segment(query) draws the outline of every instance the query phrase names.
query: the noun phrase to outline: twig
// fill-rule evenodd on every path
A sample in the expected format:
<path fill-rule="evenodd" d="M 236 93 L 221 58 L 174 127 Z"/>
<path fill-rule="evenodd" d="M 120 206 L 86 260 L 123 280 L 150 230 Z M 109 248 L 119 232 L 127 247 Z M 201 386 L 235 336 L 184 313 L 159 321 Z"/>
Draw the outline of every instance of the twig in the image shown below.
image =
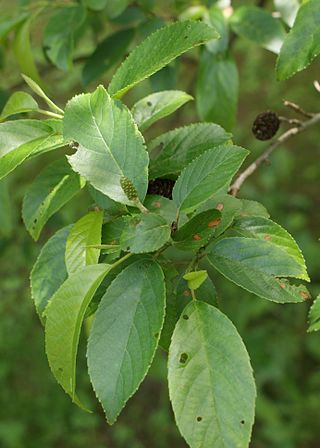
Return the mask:
<path fill-rule="evenodd" d="M 249 176 L 254 173 L 259 166 L 264 162 L 266 162 L 275 149 L 292 137 L 302 132 L 320 121 L 320 113 L 316 113 L 308 120 L 303 122 L 298 126 L 293 127 L 286 131 L 265 150 L 262 155 L 261 155 L 242 172 L 230 187 L 229 191 L 233 196 L 237 195 L 242 185 Z"/>
<path fill-rule="evenodd" d="M 304 117 L 311 118 L 316 115 L 314 113 L 308 112 L 303 109 L 298 105 L 290 101 L 284 100 L 283 99 L 283 103 L 285 107 L 288 107 L 295 111 L 297 113 L 304 116 Z"/>

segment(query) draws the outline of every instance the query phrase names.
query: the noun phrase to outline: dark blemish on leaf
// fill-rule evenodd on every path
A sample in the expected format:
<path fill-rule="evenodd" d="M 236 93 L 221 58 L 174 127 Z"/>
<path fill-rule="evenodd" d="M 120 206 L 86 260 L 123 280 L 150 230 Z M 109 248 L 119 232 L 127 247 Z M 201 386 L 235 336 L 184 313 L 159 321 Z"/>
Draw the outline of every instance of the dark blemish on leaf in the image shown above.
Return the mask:
<path fill-rule="evenodd" d="M 180 356 L 180 360 L 178 361 L 182 364 L 185 364 L 188 358 L 188 355 L 186 353 L 182 353 Z"/>
<path fill-rule="evenodd" d="M 152 105 L 153 104 L 149 101 L 148 100 L 147 104 L 150 108 Z"/>
<path fill-rule="evenodd" d="M 188 37 L 189 36 L 184 36 L 184 39 L 187 39 Z"/>
<path fill-rule="evenodd" d="M 164 145 L 164 142 L 160 142 L 159 145 L 162 149 Z"/>
<path fill-rule="evenodd" d="M 197 419 L 198 422 L 202 421 L 202 417 L 200 416 L 198 416 Z"/>
<path fill-rule="evenodd" d="M 184 320 L 188 320 L 189 319 L 188 315 L 184 314 L 183 317 Z"/>
<path fill-rule="evenodd" d="M 154 334 L 155 338 L 158 338 L 159 334 L 160 333 L 156 333 Z"/>
<path fill-rule="evenodd" d="M 128 247 L 127 246 L 126 251 L 130 251 L 130 247 Z"/>
<path fill-rule="evenodd" d="M 59 367 L 58 370 L 59 372 L 63 372 L 63 368 Z"/>
<path fill-rule="evenodd" d="M 36 217 L 33 221 L 34 224 L 36 224 L 38 220 Z"/>
<path fill-rule="evenodd" d="M 245 420 L 241 420 L 240 424 L 241 423 L 243 426 L 245 424 Z"/>

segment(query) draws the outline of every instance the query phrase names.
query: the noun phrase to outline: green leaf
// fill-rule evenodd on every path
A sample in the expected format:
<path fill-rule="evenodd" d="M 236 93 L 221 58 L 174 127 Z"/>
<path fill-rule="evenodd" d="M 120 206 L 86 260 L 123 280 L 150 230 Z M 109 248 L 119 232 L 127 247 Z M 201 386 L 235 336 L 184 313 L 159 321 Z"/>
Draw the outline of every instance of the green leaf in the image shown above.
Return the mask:
<path fill-rule="evenodd" d="M 234 32 L 240 36 L 247 39 L 256 44 L 272 52 L 278 54 L 285 38 L 286 34 L 284 29 L 280 21 L 272 16 L 270 13 L 258 7 L 252 6 L 243 6 L 235 10 L 237 11 L 231 16 L 230 23 Z"/>
<path fill-rule="evenodd" d="M 221 240 L 216 243 L 211 247 L 212 251 L 208 256 L 209 262 L 222 274 L 231 281 L 245 289 L 265 299 L 280 303 L 301 302 L 307 298 L 309 294 L 304 286 L 294 286 L 289 284 L 285 279 L 276 277 L 290 276 L 295 277 L 301 275 L 301 269 L 298 263 L 297 263 L 280 248 L 275 247 L 263 240 L 255 240 L 247 238 L 232 237 Z"/>
<path fill-rule="evenodd" d="M 25 225 L 32 237 L 37 240 L 44 226 L 50 217 L 55 213 L 83 188 L 85 183 L 77 174 L 73 172 L 65 159 L 60 159 L 47 166 L 35 179 L 25 194 L 23 202 L 22 215 Z"/>
<path fill-rule="evenodd" d="M 296 16 L 300 6 L 299 0 L 274 0 L 274 5 L 276 9 L 280 12 L 282 20 L 286 23 L 291 27 L 293 26 Z"/>
<path fill-rule="evenodd" d="M 221 222 L 213 230 L 212 236 L 216 237 L 220 235 L 229 227 L 230 227 L 235 217 L 241 210 L 242 204 L 240 200 L 230 195 L 226 194 L 220 194 L 218 193 L 211 198 L 205 202 L 197 209 L 197 213 L 212 209 L 216 209 L 220 211 L 221 215 Z"/>
<path fill-rule="evenodd" d="M 74 45 L 75 33 L 77 31 L 84 21 L 86 16 L 86 9 L 81 5 L 77 5 L 73 6 L 69 6 L 58 9 L 50 18 L 44 32 L 44 37 L 43 44 L 47 55 L 51 62 L 61 69 L 67 71 L 72 67 L 72 57 Z"/>
<path fill-rule="evenodd" d="M 13 42 L 13 48 L 16 59 L 20 67 L 21 71 L 31 78 L 41 86 L 42 82 L 40 77 L 35 63 L 33 54 L 31 46 L 30 32 L 30 28 L 33 21 L 37 15 L 37 13 L 33 14 L 34 15 L 29 15 L 27 19 L 19 25 L 16 31 Z"/>
<path fill-rule="evenodd" d="M 320 296 L 319 294 L 313 303 L 310 309 L 308 318 L 309 324 L 308 332 L 319 331 L 320 329 Z"/>
<path fill-rule="evenodd" d="M 191 448 L 206 447 L 214 448 L 229 447 L 247 448 L 249 444 L 254 417 L 254 412 L 256 392 L 252 370 L 248 354 L 241 338 L 231 321 L 217 309 L 203 302 L 193 301 L 184 311 L 174 331 L 169 351 L 168 370 L 169 392 L 177 425 L 181 433 Z"/>
<path fill-rule="evenodd" d="M 188 165 L 182 172 L 174 186 L 173 191 L 173 199 L 178 208 L 187 213 L 192 211 L 223 187 L 228 186 L 231 180 L 241 165 L 244 159 L 247 155 L 248 151 L 240 147 L 233 145 L 221 145 L 208 150 Z"/>
<path fill-rule="evenodd" d="M 120 15 L 127 7 L 129 3 L 129 0 L 108 0 L 105 5 L 106 9 L 106 13 L 109 18 L 114 18 Z"/>
<path fill-rule="evenodd" d="M 121 236 L 120 245 L 122 249 L 134 253 L 152 252 L 163 246 L 170 238 L 171 228 L 170 226 L 163 217 L 154 213 L 148 213 L 135 216 L 127 223 Z"/>
<path fill-rule="evenodd" d="M 178 173 L 190 163 L 193 159 L 212 147 L 220 145 L 230 140 L 233 135 L 228 133 L 218 125 L 211 123 L 197 123 L 175 129 L 159 136 L 152 140 L 148 145 L 148 149 L 151 154 L 150 169 L 150 178 L 161 177 L 165 175 Z"/>
<path fill-rule="evenodd" d="M 193 99 L 193 97 L 182 91 L 174 90 L 169 90 L 151 94 L 140 100 L 132 107 L 132 111 L 133 117 L 139 128 L 143 131 L 159 120 L 171 114 L 187 102 Z"/>
<path fill-rule="evenodd" d="M 90 378 L 97 396 L 105 411 L 107 419 L 110 424 L 114 423 L 117 417 L 127 401 L 135 392 L 144 378 L 150 366 L 157 347 L 164 318 L 165 304 L 165 293 L 163 273 L 159 265 L 153 261 L 143 260 L 132 264 L 121 272 L 108 288 L 100 303 L 90 334 L 88 346 L 88 365 Z"/>
<path fill-rule="evenodd" d="M 76 404 L 81 405 L 75 394 L 76 382 L 76 359 L 81 328 L 86 310 L 95 292 L 105 276 L 112 267 L 108 265 L 100 264 L 98 265 L 90 265 L 72 274 L 60 287 L 53 296 L 50 301 L 44 312 L 46 318 L 45 333 L 45 338 L 46 352 L 51 370 L 57 381 Z"/>
<path fill-rule="evenodd" d="M 253 216 L 255 217 L 243 217 L 235 221 L 233 227 L 240 236 L 266 241 L 269 246 L 273 246 L 275 249 L 280 248 L 293 260 L 300 266 L 300 275 L 296 277 L 310 282 L 304 258 L 300 249 L 293 238 L 284 228 L 267 218 Z"/>
<path fill-rule="evenodd" d="M 229 31 L 227 21 L 223 13 L 222 9 L 216 6 L 212 6 L 204 17 L 204 22 L 213 27 L 219 33 L 220 37 L 218 40 L 214 40 L 207 42 L 205 46 L 211 53 L 215 54 L 224 52 L 228 49 L 229 41 Z"/>
<path fill-rule="evenodd" d="M 225 129 L 230 130 L 234 125 L 236 117 L 238 96 L 238 73 L 236 64 L 231 56 L 227 54 L 213 54 L 205 49 L 201 55 L 197 83 L 196 97 L 198 114 L 201 120 L 214 122 L 222 125 Z"/>
<path fill-rule="evenodd" d="M 49 124 L 43 121 L 33 120 L 15 120 L 6 122 L 0 124 L 0 179 L 7 175 L 26 159 L 33 154 L 44 152 L 56 147 L 63 146 L 64 142 L 62 136 L 56 133 Z"/>
<path fill-rule="evenodd" d="M 252 200 L 242 199 L 241 200 L 241 209 L 238 214 L 243 217 L 244 216 L 261 216 L 267 218 L 271 217 L 267 210 L 261 203 Z"/>
<path fill-rule="evenodd" d="M 134 30 L 130 28 L 129 29 L 121 30 L 109 35 L 101 42 L 97 46 L 93 53 L 90 55 L 83 68 L 82 75 L 83 84 L 86 86 L 92 81 L 100 77 L 119 61 L 120 61 L 126 52 L 134 36 Z"/>
<path fill-rule="evenodd" d="M 195 290 L 199 288 L 204 282 L 207 279 L 208 275 L 207 271 L 203 270 L 189 272 L 182 277 L 186 280 L 187 280 L 188 286 L 190 289 Z"/>
<path fill-rule="evenodd" d="M 103 217 L 103 211 L 93 211 L 84 216 L 73 225 L 68 237 L 66 245 L 65 262 L 69 275 L 88 265 L 97 264 L 99 259 L 100 250 L 89 246 L 100 245 L 101 243 L 101 233 Z"/>
<path fill-rule="evenodd" d="M 96 205 L 100 208 L 107 210 L 108 214 L 112 216 L 113 215 L 119 215 L 127 211 L 125 206 L 114 201 L 99 191 L 95 189 L 89 184 L 88 185 L 88 190 Z"/>
<path fill-rule="evenodd" d="M 84 2 L 87 7 L 95 11 L 100 11 L 104 9 L 109 1 L 110 0 L 85 0 Z"/>
<path fill-rule="evenodd" d="M 0 121 L 1 121 L 12 115 L 33 111 L 38 111 L 38 103 L 34 100 L 32 96 L 25 92 L 14 92 L 10 97 L 6 103 L 3 109 L 0 117 Z"/>
<path fill-rule="evenodd" d="M 6 38 L 8 34 L 16 28 L 28 17 L 28 13 L 23 13 L 13 16 L 2 16 L 0 19 L 0 40 Z"/>
<path fill-rule="evenodd" d="M 205 245 L 213 234 L 215 233 L 216 227 L 220 225 L 221 221 L 221 213 L 216 209 L 212 209 L 200 213 L 194 216 L 186 223 L 179 228 L 173 235 L 174 246 L 181 250 L 195 250 Z"/>
<path fill-rule="evenodd" d="M 63 115 L 64 111 L 53 102 L 46 94 L 43 90 L 35 81 L 24 74 L 21 74 L 21 75 L 26 83 L 34 93 L 43 99 L 48 105 L 53 112 L 56 112 Z M 53 122 L 53 120 L 47 120 L 48 123 L 50 121 Z M 59 119 L 54 121 L 59 122 Z"/>
<path fill-rule="evenodd" d="M 119 98 L 135 85 L 159 70 L 180 55 L 190 49 L 218 36 L 214 30 L 201 22 L 185 21 L 183 22 L 177 22 L 162 28 L 153 33 L 131 52 L 127 59 L 122 64 L 113 77 L 109 86 L 109 90 L 110 94 Z"/>
<path fill-rule="evenodd" d="M 112 99 L 101 85 L 94 93 L 78 95 L 67 103 L 64 118 L 64 138 L 76 140 L 80 145 L 76 153 L 68 158 L 73 169 L 88 180 L 95 188 L 108 196 L 115 201 L 130 205 L 134 205 L 127 197 L 121 186 L 121 178 L 126 177 L 132 182 L 138 194 L 139 199 L 143 202 L 147 189 L 148 181 L 148 164 L 149 158 L 144 146 L 144 141 L 127 108 Z"/>
<path fill-rule="evenodd" d="M 6 179 L 0 181 L 0 221 L 1 223 L 0 234 L 6 238 L 10 238 L 12 235 L 15 227 L 14 222 L 14 213 L 15 211 L 12 205 L 12 199 L 8 181 Z"/>
<path fill-rule="evenodd" d="M 55 233 L 46 243 L 43 247 L 34 265 L 30 276 L 31 294 L 38 314 L 42 321 L 42 314 L 46 306 L 53 295 L 67 278 L 67 272 L 65 264 L 65 255 L 66 243 L 71 227 L 72 226 L 67 226 Z"/>
<path fill-rule="evenodd" d="M 314 58 L 320 54 L 320 4 L 318 0 L 309 0 L 301 5 L 292 29 L 287 36 L 281 49 L 278 59 L 276 69 L 278 79 L 283 80 L 288 79 L 296 73 L 304 69 L 312 62 Z"/>
<path fill-rule="evenodd" d="M 167 223 L 171 225 L 175 219 L 177 214 L 177 209 L 173 201 L 165 197 L 156 195 L 147 195 L 147 196 L 144 202 L 144 206 L 152 213 L 158 214 L 164 218 L 167 222 Z"/>

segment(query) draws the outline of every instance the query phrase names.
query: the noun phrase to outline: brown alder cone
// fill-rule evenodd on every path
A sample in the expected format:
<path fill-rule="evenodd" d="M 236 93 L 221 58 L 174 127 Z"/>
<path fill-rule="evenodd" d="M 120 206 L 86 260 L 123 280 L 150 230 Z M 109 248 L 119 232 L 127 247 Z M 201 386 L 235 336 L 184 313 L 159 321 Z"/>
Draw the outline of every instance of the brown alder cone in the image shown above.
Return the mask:
<path fill-rule="evenodd" d="M 254 122 L 252 127 L 252 131 L 255 136 L 258 140 L 268 140 L 272 138 L 277 132 L 279 128 L 280 124 L 280 120 L 277 114 L 273 112 L 268 111 L 259 114 L 256 118 Z"/>

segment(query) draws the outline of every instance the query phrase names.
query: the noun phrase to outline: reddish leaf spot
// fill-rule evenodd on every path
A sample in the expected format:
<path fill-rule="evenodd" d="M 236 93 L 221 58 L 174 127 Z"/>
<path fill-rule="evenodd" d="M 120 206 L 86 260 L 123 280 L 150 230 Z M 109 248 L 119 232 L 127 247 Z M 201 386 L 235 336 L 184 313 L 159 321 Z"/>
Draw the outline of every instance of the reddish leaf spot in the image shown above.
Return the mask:
<path fill-rule="evenodd" d="M 208 228 L 213 228 L 217 226 L 221 223 L 221 219 L 219 218 L 216 219 L 208 222 Z"/>
<path fill-rule="evenodd" d="M 161 206 L 160 202 L 158 201 L 157 201 L 152 204 L 154 208 L 160 208 Z"/>
<path fill-rule="evenodd" d="M 283 289 L 285 289 L 286 285 L 284 283 L 280 283 L 280 287 Z"/>
<path fill-rule="evenodd" d="M 301 297 L 305 300 L 307 300 L 311 298 L 309 294 L 306 292 L 305 291 L 301 291 L 300 294 Z"/>
<path fill-rule="evenodd" d="M 273 240 L 272 239 L 271 235 L 265 235 L 264 238 L 264 240 L 269 241 Z"/>
<path fill-rule="evenodd" d="M 217 210 L 222 211 L 224 208 L 224 204 L 222 203 L 218 203 L 216 207 Z"/>
<path fill-rule="evenodd" d="M 195 234 L 192 236 L 193 240 L 194 240 L 198 241 L 202 239 L 202 238 L 199 234 Z"/>

